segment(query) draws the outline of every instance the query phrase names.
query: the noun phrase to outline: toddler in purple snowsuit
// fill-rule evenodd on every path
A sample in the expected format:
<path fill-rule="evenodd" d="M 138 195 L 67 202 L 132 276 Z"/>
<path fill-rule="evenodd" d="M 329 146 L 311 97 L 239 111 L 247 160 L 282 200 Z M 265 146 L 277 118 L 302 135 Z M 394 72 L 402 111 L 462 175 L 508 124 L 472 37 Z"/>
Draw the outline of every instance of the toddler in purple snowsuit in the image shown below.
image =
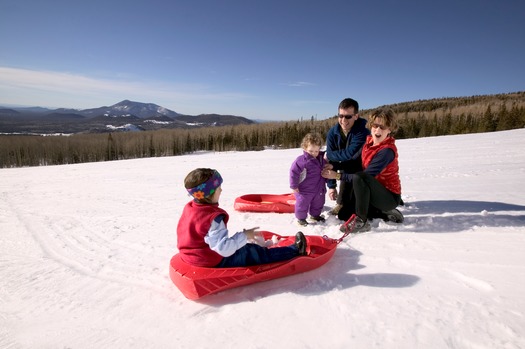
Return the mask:
<path fill-rule="evenodd" d="M 299 225 L 305 226 L 309 223 L 305 220 L 310 212 L 310 219 L 319 222 L 325 220 L 321 213 L 325 203 L 326 187 L 327 180 L 320 175 L 326 162 L 324 156 L 325 152 L 319 151 L 323 142 L 321 135 L 310 133 L 303 138 L 301 145 L 303 152 L 292 164 L 290 170 L 290 187 L 293 191 L 296 199 L 295 208 L 295 216 Z"/>

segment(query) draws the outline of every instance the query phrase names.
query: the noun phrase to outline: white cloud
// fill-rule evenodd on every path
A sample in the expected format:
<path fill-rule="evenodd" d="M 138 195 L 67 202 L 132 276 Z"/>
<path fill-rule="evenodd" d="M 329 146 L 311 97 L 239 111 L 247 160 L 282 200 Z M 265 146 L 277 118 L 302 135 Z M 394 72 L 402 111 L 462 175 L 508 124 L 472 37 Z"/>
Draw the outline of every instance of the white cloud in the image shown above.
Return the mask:
<path fill-rule="evenodd" d="M 292 87 L 303 87 L 316 86 L 316 84 L 314 83 L 307 82 L 301 81 L 297 81 L 299 82 L 286 83 L 285 85 Z"/>
<path fill-rule="evenodd" d="M 130 79 L 100 79 L 77 74 L 51 71 L 42 71 L 5 67 L 0 67 L 0 93 L 3 103 L 48 106 L 88 108 L 105 104 L 112 104 L 124 99 L 133 99 L 143 101 L 155 101 L 159 103 L 180 105 L 198 101 L 203 103 L 236 101 L 251 98 L 246 94 L 235 92 L 211 92 L 211 87 L 203 84 L 173 84 L 156 81 L 138 81 Z"/>

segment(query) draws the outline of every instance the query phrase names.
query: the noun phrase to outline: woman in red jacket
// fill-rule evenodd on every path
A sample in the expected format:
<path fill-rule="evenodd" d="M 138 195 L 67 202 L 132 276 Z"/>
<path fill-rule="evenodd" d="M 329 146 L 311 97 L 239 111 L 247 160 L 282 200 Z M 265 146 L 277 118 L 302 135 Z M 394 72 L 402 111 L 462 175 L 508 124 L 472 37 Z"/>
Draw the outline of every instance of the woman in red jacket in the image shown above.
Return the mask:
<path fill-rule="evenodd" d="M 396 116 L 391 109 L 379 109 L 372 113 L 369 118 L 371 133 L 367 138 L 361 152 L 363 171 L 353 174 L 337 173 L 332 166 L 327 166 L 323 172 L 323 177 L 330 179 L 338 179 L 352 183 L 353 190 L 352 195 L 355 200 L 351 200 L 355 203 L 355 211 L 357 218 L 354 232 L 364 232 L 370 230 L 368 219 L 370 210 L 381 210 L 383 218 L 400 224 L 403 220 L 403 216 L 396 208 L 401 202 L 401 185 L 399 176 L 398 153 L 394 138 L 390 135 L 397 130 Z"/>

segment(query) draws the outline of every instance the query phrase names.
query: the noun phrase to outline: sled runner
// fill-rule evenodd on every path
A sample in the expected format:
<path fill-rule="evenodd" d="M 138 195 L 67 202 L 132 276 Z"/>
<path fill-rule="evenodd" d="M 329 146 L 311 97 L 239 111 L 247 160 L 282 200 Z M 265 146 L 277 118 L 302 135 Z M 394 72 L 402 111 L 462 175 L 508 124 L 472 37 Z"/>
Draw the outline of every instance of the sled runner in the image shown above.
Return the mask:
<path fill-rule="evenodd" d="M 332 239 L 325 236 L 306 236 L 307 242 L 307 255 L 297 257 L 292 260 L 246 267 L 218 268 L 196 267 L 182 261 L 179 254 L 173 256 L 170 263 L 170 278 L 187 299 L 196 300 L 207 295 L 233 288 L 313 270 L 323 265 L 329 261 L 335 252 L 335 248 L 347 234 L 340 238 Z M 265 231 L 261 232 L 266 240 L 279 241 L 272 246 L 287 246 L 293 244 L 295 240 L 295 236 L 283 236 Z"/>
<path fill-rule="evenodd" d="M 234 209 L 238 211 L 259 212 L 293 213 L 295 208 L 295 195 L 291 193 L 289 194 L 248 194 L 236 198 L 234 202 Z"/>

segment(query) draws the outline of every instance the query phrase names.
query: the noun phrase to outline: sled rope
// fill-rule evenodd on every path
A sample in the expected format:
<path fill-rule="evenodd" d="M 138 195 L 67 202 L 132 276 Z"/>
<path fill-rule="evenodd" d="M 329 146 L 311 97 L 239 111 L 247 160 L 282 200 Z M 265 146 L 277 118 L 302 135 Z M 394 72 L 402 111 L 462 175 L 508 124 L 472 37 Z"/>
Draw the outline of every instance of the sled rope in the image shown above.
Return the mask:
<path fill-rule="evenodd" d="M 341 243 L 349 234 L 353 232 L 355 227 L 356 221 L 356 215 L 354 214 L 341 226 L 344 227 L 344 232 L 342 236 L 340 238 L 336 239 L 329 238 L 327 235 L 324 235 L 323 238 L 331 241 L 337 244 Z"/>

